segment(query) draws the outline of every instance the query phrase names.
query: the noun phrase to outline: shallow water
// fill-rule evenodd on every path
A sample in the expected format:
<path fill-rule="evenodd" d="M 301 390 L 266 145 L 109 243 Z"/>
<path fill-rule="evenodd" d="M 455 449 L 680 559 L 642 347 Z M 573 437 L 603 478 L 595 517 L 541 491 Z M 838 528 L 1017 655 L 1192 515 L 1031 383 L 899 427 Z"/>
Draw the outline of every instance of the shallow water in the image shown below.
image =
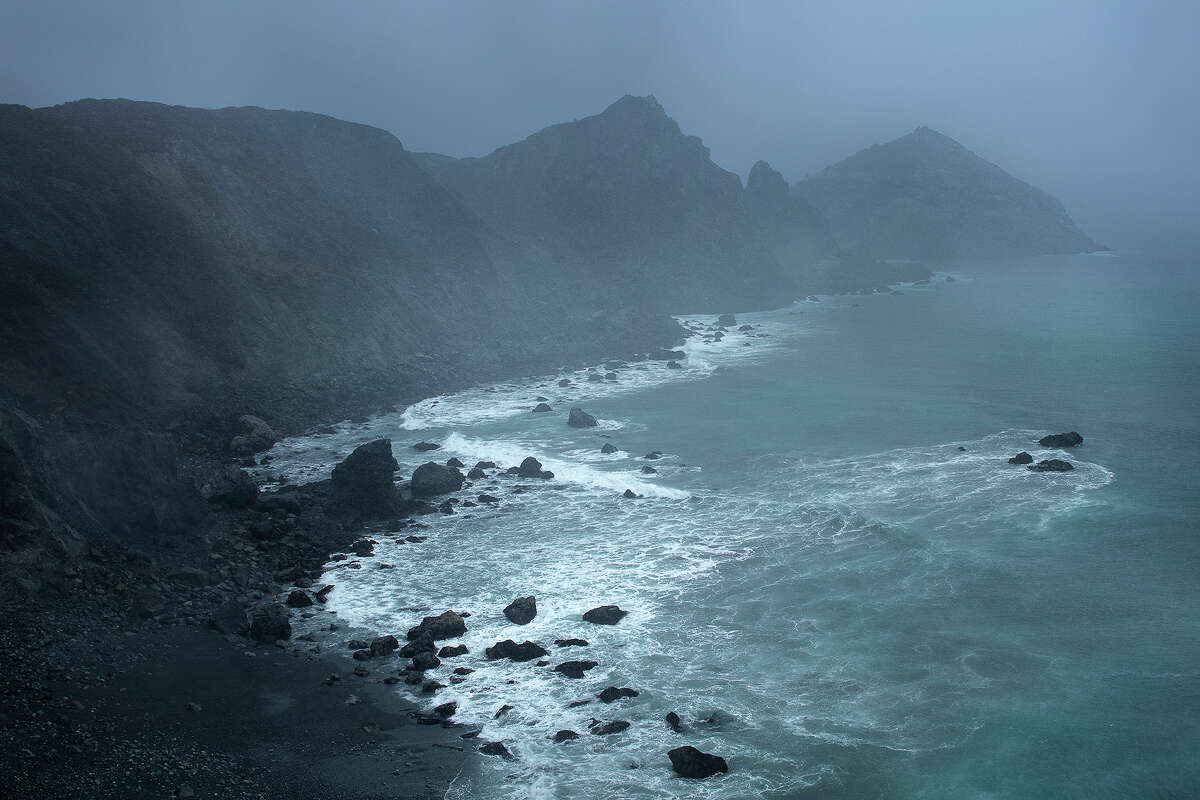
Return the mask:
<path fill-rule="evenodd" d="M 428 518 L 424 544 L 381 543 L 376 556 L 399 569 L 338 571 L 331 604 L 345 621 L 402 633 L 427 610 L 469 609 L 468 654 L 430 674 L 444 682 L 455 665 L 477 669 L 464 683 L 439 691 L 435 703 L 458 700 L 460 721 L 483 726 L 482 739 L 503 740 L 519 761 L 486 758 L 456 781 L 450 797 L 672 797 L 871 798 L 1183 797 L 1200 794 L 1200 613 L 1197 469 L 1200 440 L 1200 283 L 1191 264 L 1165 264 L 1146 257 L 1075 256 L 969 266 L 898 294 L 830 298 L 737 318 L 755 328 L 713 345 L 690 339 L 683 371 L 656 362 L 620 368 L 617 382 L 588 383 L 582 370 L 562 389 L 553 375 L 440 397 L 328 436 L 284 441 L 261 478 L 317 479 L 359 442 L 388 435 L 406 473 L 430 456 L 516 463 L 532 453 L 557 475 L 553 481 L 480 481 L 465 497 L 486 490 L 503 498 L 498 508 Z M 504 637 L 542 642 L 553 661 L 590 657 L 601 665 L 575 681 L 529 663 L 486 662 L 482 649 Z M 684 742 L 727 757 L 731 774 L 699 784 L 672 777 L 665 751 Z M 1073 473 L 1040 475 L 1006 463 L 1019 450 L 1073 461 Z M 539 614 L 528 626 L 510 625 L 500 611 L 513 597 L 536 593 Z M 614 628 L 581 622 L 584 609 L 616 602 L 631 613 Z M 1037 446 L 1039 435 L 1068 430 L 1084 433 L 1084 447 L 1056 452 Z M 566 708 L 609 685 L 634 687 L 639 698 Z M 602 420 L 599 429 L 570 430 L 564 412 L 576 402 Z M 590 719 L 631 721 L 625 733 L 600 738 L 585 733 Z M 694 728 L 686 737 L 671 732 L 661 720 L 674 709 Z M 550 642 L 575 635 L 592 645 L 558 651 Z M 423 456 L 405 445 L 425 438 L 444 448 Z M 585 735 L 556 746 L 547 737 L 565 727 Z M 554 414 L 530 414 L 537 395 L 549 397 Z M 624 501 L 625 487 L 646 497 Z M 601 455 L 606 440 L 622 452 Z M 502 703 L 515 709 L 493 721 Z"/>

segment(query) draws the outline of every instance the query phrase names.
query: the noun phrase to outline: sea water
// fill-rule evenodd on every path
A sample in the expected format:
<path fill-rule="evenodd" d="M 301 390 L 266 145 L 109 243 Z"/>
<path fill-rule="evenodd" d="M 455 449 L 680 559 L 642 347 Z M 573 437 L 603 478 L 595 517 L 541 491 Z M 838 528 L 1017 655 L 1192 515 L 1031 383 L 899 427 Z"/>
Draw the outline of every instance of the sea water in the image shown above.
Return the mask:
<path fill-rule="evenodd" d="M 615 369 L 617 380 L 593 384 L 582 369 L 434 398 L 329 436 L 286 440 L 261 478 L 319 479 L 356 444 L 387 435 L 406 474 L 429 457 L 516 464 L 534 454 L 553 480 L 481 480 L 461 495 L 497 494 L 500 505 L 425 517 L 427 542 L 399 545 L 383 538 L 375 555 L 397 569 L 337 570 L 330 604 L 347 623 L 401 635 L 427 612 L 469 610 L 466 654 L 428 674 L 446 684 L 457 665 L 476 671 L 421 704 L 459 703 L 455 719 L 506 745 L 516 760 L 480 756 L 454 780 L 451 798 L 1018 798 L 1187 797 L 1200 795 L 1200 283 L 1195 265 L 1124 255 L 1052 257 L 967 265 L 889 294 L 818 298 L 775 311 L 744 314 L 719 343 L 690 338 L 681 370 L 653 361 Z M 666 752 L 684 743 L 726 757 L 731 771 L 701 783 L 673 776 Z M 484 648 L 506 638 L 537 641 L 550 650 L 548 667 L 485 659 Z M 1006 461 L 1018 451 L 1072 461 L 1072 473 L 1035 473 Z M 539 615 L 526 626 L 511 625 L 500 612 L 513 598 L 536 594 Z M 582 611 L 614 602 L 630 613 L 615 627 L 585 624 Z M 1071 430 L 1083 433 L 1084 446 L 1063 451 L 1040 447 L 1040 436 Z M 551 667 L 570 658 L 600 662 L 581 680 L 565 678 Z M 569 429 L 565 411 L 576 403 L 600 419 L 596 429 Z M 627 720 L 631 728 L 608 737 L 588 734 L 590 721 Z M 595 697 L 606 686 L 631 687 L 640 695 L 605 705 Z M 585 637 L 588 647 L 556 649 L 554 639 Z M 674 733 L 663 720 L 678 712 L 689 732 Z M 407 446 L 422 439 L 442 444 L 424 455 Z M 549 737 L 564 728 L 581 738 L 556 745 Z M 549 398 L 553 413 L 531 413 L 538 395 Z M 684 316 L 692 324 L 713 324 L 715 317 Z"/>

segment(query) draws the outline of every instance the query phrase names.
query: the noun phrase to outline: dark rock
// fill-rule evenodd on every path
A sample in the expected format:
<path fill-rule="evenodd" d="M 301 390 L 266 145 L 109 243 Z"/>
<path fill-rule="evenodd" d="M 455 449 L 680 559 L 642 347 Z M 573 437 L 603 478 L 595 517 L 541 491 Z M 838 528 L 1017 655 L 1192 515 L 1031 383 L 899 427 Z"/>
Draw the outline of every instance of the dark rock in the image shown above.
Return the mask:
<path fill-rule="evenodd" d="M 570 678 L 582 678 L 585 672 L 597 666 L 598 662 L 587 660 L 574 660 L 561 663 L 554 667 L 554 671 L 558 672 Z"/>
<path fill-rule="evenodd" d="M 536 405 L 533 409 L 533 412 L 542 413 L 547 412 L 551 412 L 553 409 L 548 403 L 542 402 Z"/>
<path fill-rule="evenodd" d="M 535 458 L 530 456 L 524 459 L 518 469 L 517 476 L 524 478 L 542 478 L 547 479 L 553 477 L 553 473 L 542 470 L 542 463 Z"/>
<path fill-rule="evenodd" d="M 326 584 L 319 590 L 315 592 L 315 596 L 318 602 L 325 603 L 330 592 L 335 588 L 333 584 Z"/>
<path fill-rule="evenodd" d="M 652 451 L 643 456 L 644 459 L 649 460 L 657 460 L 663 458 L 663 453 L 660 451 Z"/>
<path fill-rule="evenodd" d="M 446 500 L 438 506 L 438 511 L 445 515 L 450 515 L 455 514 L 454 503 L 450 500 Z"/>
<path fill-rule="evenodd" d="M 1048 435 L 1039 440 L 1039 444 L 1044 447 L 1064 448 L 1078 446 L 1083 443 L 1083 438 L 1078 432 L 1072 432 Z"/>
<path fill-rule="evenodd" d="M 507 658 L 516 662 L 524 662 L 537 659 L 547 655 L 547 651 L 539 645 L 528 640 L 520 644 L 510 639 L 501 641 L 490 647 L 486 648 L 485 655 L 490 661 L 502 658 Z"/>
<path fill-rule="evenodd" d="M 606 605 L 591 609 L 583 614 L 582 620 L 596 624 L 614 625 L 618 623 L 628 612 L 619 608 L 617 605 Z"/>
<path fill-rule="evenodd" d="M 222 633 L 244 635 L 248 630 L 248 623 L 245 611 L 239 602 L 231 599 L 224 602 L 215 609 L 208 623 L 210 627 Z"/>
<path fill-rule="evenodd" d="M 1024 465 L 1031 464 L 1034 459 L 1030 453 L 1022 451 L 1008 460 L 1008 463 L 1018 465 Z"/>
<path fill-rule="evenodd" d="M 1073 465 L 1069 462 L 1057 459 L 1046 459 L 1027 467 L 1028 470 L 1038 472 L 1062 472 L 1074 470 Z"/>
<path fill-rule="evenodd" d="M 424 694 L 434 694 L 439 690 L 446 687 L 446 685 L 435 680 L 427 680 L 421 684 L 421 692 Z"/>
<path fill-rule="evenodd" d="M 741 332 L 745 332 L 753 330 L 753 326 L 748 324 L 744 324 L 737 329 Z"/>
<path fill-rule="evenodd" d="M 389 511 L 395 505 L 396 494 L 392 476 L 399 467 L 392 454 L 391 442 L 387 439 L 379 439 L 360 446 L 333 469 L 331 479 L 331 500 L 335 507 L 358 513 Z"/>
<path fill-rule="evenodd" d="M 553 737 L 553 741 L 556 743 L 560 743 L 566 741 L 580 738 L 580 735 L 575 731 L 567 729 L 563 729 L 556 732 Z"/>
<path fill-rule="evenodd" d="M 647 465 L 645 465 L 640 468 L 640 472 L 644 474 L 657 474 L 658 471 L 654 468 Z"/>
<path fill-rule="evenodd" d="M 667 363 L 667 369 L 682 369 L 682 365 L 676 361 L 672 360 Z"/>
<path fill-rule="evenodd" d="M 623 494 L 623 498 L 628 499 L 641 499 L 643 496 L 634 492 L 630 489 L 626 489 Z"/>
<path fill-rule="evenodd" d="M 956 449 L 960 452 L 966 452 L 966 448 L 962 446 L 960 446 Z"/>
<path fill-rule="evenodd" d="M 249 629 L 250 637 L 257 641 L 267 643 L 290 639 L 292 634 L 289 618 L 289 614 L 285 606 L 276 603 L 257 608 L 252 614 Z"/>
<path fill-rule="evenodd" d="M 484 493 L 486 494 L 480 494 L 477 498 L 478 502 L 486 504 L 496 504 L 500 502 L 500 498 Z"/>
<path fill-rule="evenodd" d="M 542 396 L 537 396 L 535 399 L 536 402 L 548 402 L 549 398 Z"/>
<path fill-rule="evenodd" d="M 685 726 L 683 725 L 679 716 L 676 712 L 672 711 L 665 716 L 665 720 L 670 728 L 677 733 L 681 733 L 685 732 Z"/>
<path fill-rule="evenodd" d="M 351 544 L 351 549 L 355 556 L 362 557 L 374 556 L 374 548 L 375 542 L 368 539 L 361 539 Z"/>
<path fill-rule="evenodd" d="M 461 489 L 464 479 L 463 474 L 456 468 L 443 465 L 431 461 L 421 465 L 414 471 L 411 481 L 411 492 L 416 497 L 426 497 L 450 493 Z"/>
<path fill-rule="evenodd" d="M 433 711 L 440 716 L 447 718 L 452 717 L 457 711 L 457 702 L 448 702 L 434 707 Z"/>
<path fill-rule="evenodd" d="M 503 609 L 503 613 L 509 621 L 519 625 L 524 625 L 529 623 L 535 618 L 537 613 L 536 600 L 534 594 L 526 597 L 518 598 Z"/>
<path fill-rule="evenodd" d="M 599 699 L 603 702 L 607 704 L 626 697 L 635 697 L 639 696 L 639 692 L 630 688 L 624 687 L 620 688 L 611 686 L 606 688 L 599 693 Z"/>
<path fill-rule="evenodd" d="M 355 650 L 352 655 L 355 660 L 360 661 L 365 661 L 371 659 L 371 652 L 367 649 L 361 649 L 359 650 Z"/>
<path fill-rule="evenodd" d="M 705 753 L 691 746 L 682 746 L 668 752 L 674 771 L 681 776 L 687 778 L 704 779 L 716 774 L 729 772 L 725 760 L 721 757 Z"/>
<path fill-rule="evenodd" d="M 474 672 L 473 668 L 463 667 L 458 667 L 453 670 L 453 673 L 458 676 L 465 676 L 470 674 Z"/>
<path fill-rule="evenodd" d="M 467 478 L 471 480 L 479 480 L 487 477 L 487 473 L 483 470 L 478 468 L 472 468 L 467 474 Z"/>
<path fill-rule="evenodd" d="M 498 466 L 495 462 L 491 461 L 478 461 L 474 466 L 475 469 L 485 470 L 488 469 L 494 469 Z"/>
<path fill-rule="evenodd" d="M 601 452 L 604 454 L 609 454 L 613 453 L 618 452 L 618 448 L 610 443 L 605 443 L 601 448 Z"/>
<path fill-rule="evenodd" d="M 503 704 L 495 713 L 493 716 L 493 719 L 498 719 L 509 711 L 515 708 L 511 705 L 507 704 Z"/>
<path fill-rule="evenodd" d="M 246 508 L 255 504 L 259 493 L 258 486 L 250 475 L 236 466 L 226 465 L 216 467 L 207 473 L 198 483 L 197 489 L 202 497 L 211 502 L 231 508 Z"/>
<path fill-rule="evenodd" d="M 535 666 L 543 667 L 549 665 L 550 661 L 546 659 L 542 659 L 535 662 Z"/>
<path fill-rule="evenodd" d="M 622 732 L 630 727 L 630 723 L 626 721 L 620 720 L 607 723 L 602 723 L 598 720 L 593 720 L 589 728 L 590 733 L 594 735 L 609 735 Z"/>
<path fill-rule="evenodd" d="M 587 378 L 588 382 L 603 382 L 604 379 L 602 375 L 598 373 L 589 373 Z"/>
<path fill-rule="evenodd" d="M 497 755 L 509 760 L 515 759 L 502 742 L 487 742 L 480 746 L 479 752 L 488 755 Z"/>
<path fill-rule="evenodd" d="M 460 469 L 464 467 L 465 465 L 461 460 L 456 457 L 452 457 L 446 461 L 446 466 Z"/>
<path fill-rule="evenodd" d="M 360 639 L 354 639 L 347 642 L 347 648 L 352 650 L 367 649 L 369 648 L 369 644 L 365 641 Z"/>
<path fill-rule="evenodd" d="M 229 444 L 230 451 L 237 455 L 251 455 L 255 453 L 270 449 L 279 438 L 266 422 L 257 416 L 247 414 L 238 417 L 238 423 L 242 432 L 233 437 Z"/>
<path fill-rule="evenodd" d="M 576 708 L 591 704 L 592 700 L 588 699 L 581 700 L 575 701 L 568 703 L 567 708 Z"/>
<path fill-rule="evenodd" d="M 505 470 L 505 474 L 512 475 L 517 475 L 520 470 L 520 466 L 513 466 Z"/>
<path fill-rule="evenodd" d="M 421 623 L 408 631 L 407 638 L 413 640 L 426 637 L 432 640 L 436 640 L 461 636 L 466 633 L 467 629 L 463 617 L 452 610 L 448 610 L 437 616 L 424 617 Z"/>
<path fill-rule="evenodd" d="M 439 658 L 443 658 L 454 657 L 466 654 L 469 652 L 467 645 L 458 645 L 456 646 L 445 646 L 440 649 L 437 654 Z"/>
<path fill-rule="evenodd" d="M 399 643 L 396 637 L 391 635 L 385 635 L 373 639 L 370 643 L 369 649 L 372 657 L 382 657 L 390 655 L 399 648 Z"/>
<path fill-rule="evenodd" d="M 582 646 L 588 646 L 588 641 L 580 638 L 570 638 L 566 639 L 558 639 L 554 642 L 557 647 Z"/>
<path fill-rule="evenodd" d="M 558 381 L 558 386 L 563 388 L 571 386 L 571 381 L 565 378 Z"/>
<path fill-rule="evenodd" d="M 604 374 L 604 379 L 608 381 L 614 381 L 618 379 L 617 373 L 613 372 L 608 372 Z"/>
<path fill-rule="evenodd" d="M 312 606 L 314 604 L 312 598 L 303 590 L 297 589 L 290 592 L 286 600 L 286 605 L 293 608 L 300 608 Z"/>
<path fill-rule="evenodd" d="M 440 449 L 440 444 L 423 441 L 412 445 L 412 449 L 422 452 Z"/>
<path fill-rule="evenodd" d="M 430 669 L 434 669 L 441 664 L 440 659 L 433 653 L 428 651 L 420 652 L 413 656 L 411 661 L 412 669 L 422 672 Z"/>
<path fill-rule="evenodd" d="M 589 414 L 577 405 L 570 409 L 568 420 L 568 425 L 575 428 L 594 427 L 598 424 L 595 417 Z"/>
<path fill-rule="evenodd" d="M 410 658 L 421 652 L 435 652 L 437 647 L 433 640 L 426 635 L 422 635 L 408 642 L 400 648 L 399 653 L 402 657 Z"/>
<path fill-rule="evenodd" d="M 670 361 L 674 360 L 676 361 L 684 359 L 686 354 L 682 351 L 668 350 L 656 350 L 649 354 L 649 360 Z"/>

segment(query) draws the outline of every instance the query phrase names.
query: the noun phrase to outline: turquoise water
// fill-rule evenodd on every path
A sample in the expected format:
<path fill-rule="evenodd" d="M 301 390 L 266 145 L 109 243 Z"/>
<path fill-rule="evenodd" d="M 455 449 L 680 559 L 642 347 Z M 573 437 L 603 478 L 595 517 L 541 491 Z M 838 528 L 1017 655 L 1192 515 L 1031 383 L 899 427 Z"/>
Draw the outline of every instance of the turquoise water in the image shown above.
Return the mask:
<path fill-rule="evenodd" d="M 483 740 L 504 740 L 518 761 L 482 758 L 457 778 L 450 797 L 1099 798 L 1200 796 L 1200 491 L 1200 281 L 1192 265 L 1131 256 L 1076 256 L 963 266 L 945 280 L 888 295 L 830 298 L 738 317 L 756 329 L 713 345 L 689 342 L 686 370 L 621 368 L 619 383 L 556 387 L 557 375 L 438 398 L 331 437 L 283 442 L 274 465 L 296 478 L 317 477 L 359 440 L 390 435 L 405 470 L 424 460 L 401 444 L 426 439 L 444 442 L 437 456 L 514 462 L 534 453 L 558 476 L 516 495 L 509 479 L 473 487 L 503 497 L 500 508 L 432 518 L 424 545 L 381 544 L 377 556 L 402 568 L 338 573 L 332 602 L 344 618 L 375 629 L 403 630 L 422 616 L 411 607 L 469 609 L 468 655 L 430 674 L 446 682 L 454 665 L 478 669 L 433 702 L 459 701 L 459 720 L 483 726 Z M 550 642 L 572 636 L 588 638 L 592 646 L 550 655 L 601 662 L 581 681 L 530 664 L 488 663 L 481 651 L 499 638 Z M 672 777 L 665 751 L 684 742 L 727 757 L 732 772 L 701 784 Z M 1071 474 L 1036 474 L 1005 462 L 1021 449 L 1074 462 Z M 540 616 L 528 626 L 510 626 L 499 612 L 510 599 L 537 594 Z M 613 629 L 583 624 L 580 612 L 600 603 L 618 603 L 632 613 Z M 634 700 L 566 708 L 610 684 L 641 690 Z M 1041 434 L 1080 430 L 1085 446 L 1061 453 L 1038 447 Z M 571 431 L 563 416 L 575 401 L 602 420 L 599 430 Z M 630 720 L 629 731 L 605 738 L 585 734 L 590 718 Z M 661 721 L 675 709 L 694 730 L 681 737 Z M 554 415 L 527 413 L 537 393 L 551 398 Z M 585 735 L 557 746 L 545 738 L 564 727 Z M 623 449 L 611 457 L 598 453 L 605 440 Z M 491 716 L 505 702 L 516 707 L 497 721 Z M 620 500 L 626 486 L 647 497 Z"/>

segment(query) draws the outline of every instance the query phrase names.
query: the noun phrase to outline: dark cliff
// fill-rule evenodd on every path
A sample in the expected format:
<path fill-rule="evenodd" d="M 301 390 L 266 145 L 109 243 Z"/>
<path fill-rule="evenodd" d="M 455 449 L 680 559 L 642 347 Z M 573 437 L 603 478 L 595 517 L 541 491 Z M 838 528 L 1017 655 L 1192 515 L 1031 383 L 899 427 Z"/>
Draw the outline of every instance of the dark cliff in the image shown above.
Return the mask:
<path fill-rule="evenodd" d="M 626 96 L 595 116 L 550 127 L 481 158 L 455 159 L 434 154 L 417 154 L 430 172 L 486 223 L 541 278 L 585 295 L 600 308 L 633 297 L 646 309 L 676 313 L 761 309 L 786 303 L 795 296 L 794 280 L 759 238 L 738 177 L 714 165 L 699 138 L 684 135 L 653 97 Z"/>
<path fill-rule="evenodd" d="M 958 258 L 982 258 L 1091 251 L 1101 248 L 1078 229 L 1059 201 L 1044 192 L 1017 179 L 943 135 L 924 127 L 886 144 L 872 146 L 794 185 L 793 189 L 823 213 L 839 246 L 878 258 L 909 258 L 942 261 Z"/>

